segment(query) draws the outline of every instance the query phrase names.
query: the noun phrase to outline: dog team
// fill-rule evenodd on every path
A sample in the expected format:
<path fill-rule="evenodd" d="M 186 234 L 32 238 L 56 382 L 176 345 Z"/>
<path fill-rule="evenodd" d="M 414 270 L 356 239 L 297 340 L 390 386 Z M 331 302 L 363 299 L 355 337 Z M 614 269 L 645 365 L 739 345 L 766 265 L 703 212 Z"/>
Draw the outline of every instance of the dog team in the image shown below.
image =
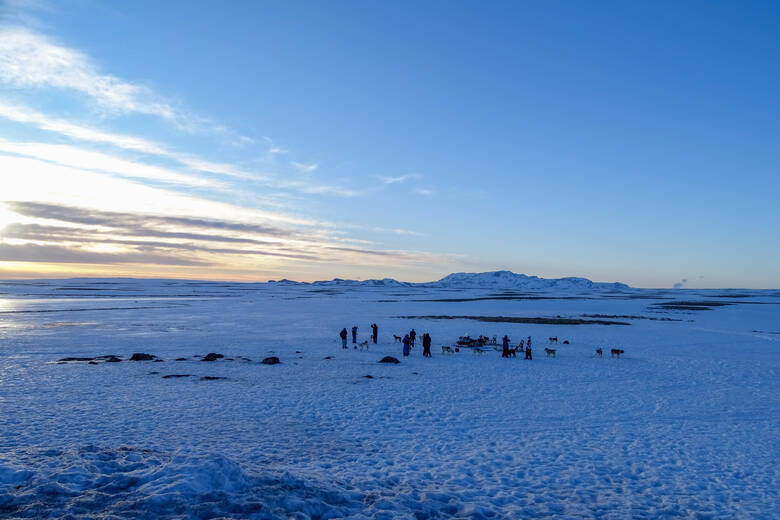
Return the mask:
<path fill-rule="evenodd" d="M 509 336 L 505 335 L 502 339 L 502 358 L 516 357 L 518 351 L 524 354 L 524 359 L 529 360 L 533 359 L 531 344 L 531 336 L 527 336 L 527 340 L 521 340 L 518 346 L 511 348 Z M 402 344 L 403 357 L 408 357 L 415 344 L 417 336 L 415 329 L 411 329 L 409 333 L 405 334 L 403 337 L 393 334 L 394 341 Z M 358 343 L 357 338 L 358 327 L 354 325 L 351 330 L 353 348 L 367 351 L 369 346 L 368 340 Z M 432 357 L 431 350 L 431 336 L 427 332 L 422 335 L 423 357 Z M 372 329 L 371 338 L 374 344 L 378 343 L 378 325 L 374 323 L 369 327 Z M 344 327 L 339 334 L 342 341 L 342 349 L 348 349 L 347 343 L 348 333 Z M 444 345 L 442 349 L 442 354 L 452 354 L 460 349 Z M 610 356 L 620 358 L 624 353 L 624 349 L 611 349 Z M 557 350 L 545 347 L 544 350 L 547 357 L 556 357 Z M 599 347 L 594 351 L 597 357 L 603 357 L 603 350 Z M 558 337 L 551 337 L 547 339 L 551 345 L 558 342 Z M 476 353 L 482 353 L 482 349 L 471 349 Z M 569 340 L 562 342 L 568 345 Z"/>

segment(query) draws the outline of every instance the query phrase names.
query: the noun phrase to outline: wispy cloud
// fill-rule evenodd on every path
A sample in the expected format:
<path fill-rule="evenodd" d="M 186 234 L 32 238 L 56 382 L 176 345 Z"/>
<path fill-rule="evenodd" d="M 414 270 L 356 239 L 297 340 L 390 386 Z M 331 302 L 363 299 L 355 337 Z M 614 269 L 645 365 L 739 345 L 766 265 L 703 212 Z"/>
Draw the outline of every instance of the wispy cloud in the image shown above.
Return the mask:
<path fill-rule="evenodd" d="M 40 129 L 80 141 L 110 146 L 124 150 L 155 156 L 176 162 L 186 169 L 242 180 L 250 180 L 272 188 L 292 190 L 310 194 L 320 194 L 344 197 L 353 197 L 363 195 L 360 191 L 336 185 L 316 184 L 277 179 L 273 175 L 250 170 L 228 163 L 212 161 L 190 154 L 169 150 L 164 146 L 146 139 L 101 130 L 51 117 L 29 108 L 0 101 L 0 117 L 20 123 L 32 125 Z M 314 165 L 300 165 L 311 170 L 318 166 Z M 37 157 L 47 157 L 43 154 Z M 205 183 L 212 181 L 201 181 Z"/>
<path fill-rule="evenodd" d="M 315 171 L 318 167 L 318 163 L 306 164 L 294 161 L 290 161 L 290 165 L 296 169 L 304 173 L 311 173 Z"/>
<path fill-rule="evenodd" d="M 398 184 L 406 182 L 412 180 L 420 180 L 422 177 L 422 175 L 414 173 L 397 176 L 381 176 L 379 177 L 382 182 L 387 185 L 392 184 Z"/>
<path fill-rule="evenodd" d="M 169 156 L 173 154 L 161 146 L 147 139 L 108 132 L 70 122 L 38 112 L 30 108 L 12 104 L 0 100 L 0 117 L 13 121 L 33 125 L 37 128 L 62 135 L 77 140 L 111 145 L 123 149 L 162 156 Z"/>
<path fill-rule="evenodd" d="M 375 227 L 373 230 L 380 233 L 391 233 L 400 235 L 415 236 L 424 236 L 424 234 L 419 232 L 397 228 L 390 228 Z"/>
<path fill-rule="evenodd" d="M 55 88 L 75 90 L 89 97 L 107 111 L 117 113 L 137 113 L 157 116 L 176 123 L 183 127 L 190 127 L 203 122 L 194 116 L 174 107 L 169 103 L 162 100 L 150 89 L 144 86 L 127 82 L 111 75 L 102 73 L 90 59 L 82 53 L 54 43 L 49 38 L 20 27 L 0 27 L 0 81 L 20 88 Z"/>
<path fill-rule="evenodd" d="M 423 188 L 414 188 L 412 191 L 413 193 L 426 196 L 434 195 L 434 191 L 429 189 Z"/>
<path fill-rule="evenodd" d="M 224 184 L 200 176 L 181 173 L 169 169 L 123 159 L 97 152 L 84 150 L 73 146 L 65 145 L 30 142 L 10 142 L 0 138 L 0 152 L 11 153 L 34 158 L 43 158 L 47 161 L 71 167 L 100 171 L 116 175 L 162 182 L 179 185 L 195 187 L 224 188 Z"/>

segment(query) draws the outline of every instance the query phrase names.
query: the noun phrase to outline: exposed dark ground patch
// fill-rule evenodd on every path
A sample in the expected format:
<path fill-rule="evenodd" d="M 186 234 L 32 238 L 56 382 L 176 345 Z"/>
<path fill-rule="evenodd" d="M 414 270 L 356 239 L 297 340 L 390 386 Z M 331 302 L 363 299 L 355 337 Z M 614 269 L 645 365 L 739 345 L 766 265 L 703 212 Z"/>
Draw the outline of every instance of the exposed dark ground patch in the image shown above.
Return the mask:
<path fill-rule="evenodd" d="M 716 307 L 735 305 L 731 302 L 723 302 L 707 300 L 700 301 L 675 301 L 652 304 L 653 307 L 656 307 L 669 310 L 676 310 L 699 311 L 712 310 Z"/>
<path fill-rule="evenodd" d="M 596 318 L 619 319 L 634 319 L 641 320 L 664 321 L 682 321 L 684 320 L 672 318 L 642 316 L 628 315 L 620 315 L 598 314 L 583 314 L 580 316 L 587 318 Z"/>
<path fill-rule="evenodd" d="M 661 295 L 656 293 L 657 294 L 608 294 L 601 297 L 604 299 L 619 299 L 640 300 L 644 299 L 661 300 L 673 300 L 673 297 Z"/>
<path fill-rule="evenodd" d="M 397 318 L 410 319 L 421 319 L 444 320 L 460 319 L 496 323 L 516 323 L 533 324 L 556 325 L 630 325 L 630 323 L 618 321 L 599 320 L 597 319 L 586 320 L 573 318 L 555 318 L 533 317 L 517 317 L 495 316 L 473 316 L 463 315 L 459 316 L 437 315 L 429 315 L 425 316 L 397 316 Z"/>
<path fill-rule="evenodd" d="M 105 291 L 112 290 L 117 291 L 138 292 L 142 292 L 145 290 L 141 288 L 121 288 L 113 287 L 109 288 L 95 287 L 57 287 L 53 290 L 62 291 Z"/>

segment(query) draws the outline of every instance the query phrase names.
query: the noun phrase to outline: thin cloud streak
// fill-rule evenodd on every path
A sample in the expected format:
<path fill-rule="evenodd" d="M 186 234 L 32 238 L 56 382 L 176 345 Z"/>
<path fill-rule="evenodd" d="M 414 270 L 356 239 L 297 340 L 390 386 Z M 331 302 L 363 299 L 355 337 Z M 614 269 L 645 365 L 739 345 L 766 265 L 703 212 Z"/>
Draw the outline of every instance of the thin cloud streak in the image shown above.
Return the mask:
<path fill-rule="evenodd" d="M 417 180 L 422 179 L 422 175 L 418 174 L 407 174 L 399 176 L 381 176 L 379 177 L 382 182 L 387 185 L 394 184 L 400 184 L 410 180 Z"/>
<path fill-rule="evenodd" d="M 62 205 L 17 201 L 8 201 L 6 206 L 17 213 L 29 217 L 86 225 L 125 228 L 129 227 L 138 230 L 151 226 L 179 225 L 189 227 L 224 231 L 241 232 L 250 232 L 279 237 L 292 237 L 298 234 L 287 229 L 265 225 L 226 221 L 222 220 L 173 216 L 162 216 L 151 214 L 110 212 Z"/>
<path fill-rule="evenodd" d="M 126 263 L 185 266 L 202 266 L 208 264 L 205 262 L 183 258 L 179 256 L 159 254 L 147 252 L 115 253 L 105 253 L 95 252 L 61 246 L 51 245 L 25 244 L 14 245 L 0 242 L 0 261 L 21 262 L 111 264 L 122 264 Z"/>
<path fill-rule="evenodd" d="M 424 236 L 424 234 L 419 232 L 397 228 L 390 229 L 388 228 L 376 227 L 372 229 L 376 232 L 385 233 L 391 233 L 400 235 L 417 236 Z"/>
<path fill-rule="evenodd" d="M 320 166 L 316 163 L 306 164 L 294 161 L 290 161 L 290 165 L 296 169 L 304 173 L 312 173 Z"/>
<path fill-rule="evenodd" d="M 0 139 L 0 152 L 10 153 L 24 156 L 34 159 L 43 158 L 47 161 L 70 167 L 91 170 L 133 178 L 164 182 L 179 185 L 194 187 L 218 189 L 224 189 L 227 185 L 200 176 L 185 174 L 160 167 L 122 159 L 101 153 L 82 149 L 68 145 L 27 142 L 18 142 L 14 143 Z"/>

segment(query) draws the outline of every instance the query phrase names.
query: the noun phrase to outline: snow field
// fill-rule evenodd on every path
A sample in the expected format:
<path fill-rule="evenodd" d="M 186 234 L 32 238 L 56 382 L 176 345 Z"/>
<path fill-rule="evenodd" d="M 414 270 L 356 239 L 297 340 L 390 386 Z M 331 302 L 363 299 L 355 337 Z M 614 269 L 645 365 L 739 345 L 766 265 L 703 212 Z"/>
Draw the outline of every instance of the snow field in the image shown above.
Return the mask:
<path fill-rule="evenodd" d="M 59 312 L 0 314 L 0 517 L 163 518 L 778 518 L 778 429 L 779 425 L 777 297 L 754 296 L 771 305 L 737 305 L 696 313 L 651 314 L 649 300 L 630 299 L 440 302 L 413 302 L 423 294 L 406 289 L 352 290 L 332 296 L 297 287 L 252 292 L 233 297 L 121 302 L 84 298 L 4 301 L 3 309 Z M 570 326 L 486 323 L 464 320 L 403 320 L 402 315 L 577 316 L 592 313 L 670 317 L 684 321 L 630 320 L 631 326 Z M 535 360 L 501 359 L 499 353 L 441 355 L 439 346 L 465 333 L 534 338 Z M 337 332 L 358 324 L 360 341 L 368 337 L 372 321 L 380 324 L 380 344 L 367 352 L 341 350 Z M 423 359 L 419 344 L 406 359 L 391 336 L 413 328 L 433 335 L 433 359 Z M 134 351 L 159 355 L 165 362 L 52 363 L 61 357 L 118 354 L 127 358 Z M 625 348 L 625 359 L 594 358 L 595 346 Z M 572 345 L 557 344 L 558 358 L 544 358 L 547 336 L 572 340 Z M 205 363 L 190 356 L 216 351 L 236 360 Z M 401 365 L 379 365 L 377 360 L 387 354 L 401 358 Z M 259 365 L 265 355 L 279 355 L 281 366 Z M 451 297 L 449 291 L 425 290 L 424 297 Z M 163 379 L 165 374 L 193 374 L 187 378 Z M 218 381 L 200 381 L 204 375 L 226 377 Z M 97 310 L 120 306 L 150 309 Z"/>

